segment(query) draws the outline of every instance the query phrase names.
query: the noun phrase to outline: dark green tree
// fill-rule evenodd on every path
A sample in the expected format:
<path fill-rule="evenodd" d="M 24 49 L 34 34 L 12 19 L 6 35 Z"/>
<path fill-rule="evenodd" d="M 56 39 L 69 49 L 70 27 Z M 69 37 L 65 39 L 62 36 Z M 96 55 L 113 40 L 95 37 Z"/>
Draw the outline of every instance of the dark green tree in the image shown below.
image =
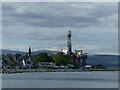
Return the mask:
<path fill-rule="evenodd" d="M 73 64 L 73 60 L 72 60 L 71 56 L 65 54 L 61 52 L 60 53 L 53 55 L 53 59 L 54 59 L 56 65 L 64 65 Z"/>
<path fill-rule="evenodd" d="M 35 57 L 35 62 L 38 62 L 36 63 L 41 62 L 52 62 L 54 60 L 50 58 L 50 55 L 49 57 L 47 53 L 41 53 L 37 55 L 35 55 L 34 59 Z"/>

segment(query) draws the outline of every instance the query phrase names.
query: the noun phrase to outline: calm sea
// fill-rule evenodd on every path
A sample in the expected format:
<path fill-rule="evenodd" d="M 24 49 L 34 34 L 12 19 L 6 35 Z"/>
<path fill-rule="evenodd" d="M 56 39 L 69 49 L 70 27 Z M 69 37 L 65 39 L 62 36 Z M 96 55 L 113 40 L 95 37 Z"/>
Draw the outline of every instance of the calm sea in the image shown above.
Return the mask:
<path fill-rule="evenodd" d="M 3 74 L 2 77 L 2 87 L 5 88 L 117 88 L 118 86 L 118 72 L 39 72 L 35 73 L 26 73 L 10 74 Z"/>

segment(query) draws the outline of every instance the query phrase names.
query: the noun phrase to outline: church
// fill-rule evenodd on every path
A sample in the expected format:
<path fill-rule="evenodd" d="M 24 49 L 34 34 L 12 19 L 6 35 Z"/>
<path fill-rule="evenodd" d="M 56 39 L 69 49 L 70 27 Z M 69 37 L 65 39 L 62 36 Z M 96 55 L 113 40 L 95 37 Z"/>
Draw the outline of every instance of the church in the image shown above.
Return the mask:
<path fill-rule="evenodd" d="M 22 63 L 23 64 L 22 68 L 31 69 L 32 68 L 34 59 L 32 55 L 31 48 L 30 46 L 27 54 L 26 52 L 26 54 L 23 58 Z"/>

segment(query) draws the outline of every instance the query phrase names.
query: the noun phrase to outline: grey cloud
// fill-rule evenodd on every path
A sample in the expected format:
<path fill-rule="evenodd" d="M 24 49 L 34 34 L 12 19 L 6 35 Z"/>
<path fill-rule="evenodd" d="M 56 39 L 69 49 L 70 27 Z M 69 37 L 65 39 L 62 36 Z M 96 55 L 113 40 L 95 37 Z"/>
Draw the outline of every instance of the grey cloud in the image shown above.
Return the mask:
<path fill-rule="evenodd" d="M 10 13 L 15 10 L 14 7 L 8 4 L 6 5 L 7 4 L 3 4 L 2 7 L 2 11 L 6 13 Z"/>
<path fill-rule="evenodd" d="M 118 11 L 116 10 L 118 9 L 117 4 L 114 6 L 108 6 L 104 5 L 104 2 L 103 5 L 97 6 L 99 7 L 94 8 L 94 11 L 93 9 L 94 12 L 91 12 L 91 16 L 92 15 L 97 18 L 106 17 L 116 14 L 117 14 Z M 114 4 L 114 3 L 113 2 L 113 4 Z"/>
<path fill-rule="evenodd" d="M 3 13 L 2 21 L 3 27 L 3 34 L 6 41 L 6 46 L 9 47 L 14 47 L 15 43 L 19 47 L 21 47 L 22 44 L 26 46 L 26 47 L 30 45 L 33 47 L 38 48 L 53 48 L 54 50 L 54 47 L 60 49 L 66 47 L 67 39 L 67 35 L 66 37 L 67 32 L 69 29 L 65 27 L 67 27 L 71 28 L 72 34 L 72 44 L 74 49 L 79 49 L 83 48 L 89 50 L 93 52 L 96 50 L 101 51 L 106 51 L 112 50 L 117 47 L 115 46 L 117 41 L 115 39 L 117 34 L 116 34 L 112 32 L 117 32 L 116 27 L 114 27 L 110 24 L 114 24 L 116 21 L 116 16 L 113 15 L 117 14 L 117 8 L 116 10 L 117 5 L 112 5 L 113 4 L 112 2 L 110 6 L 108 3 L 56 3 L 4 3 L 2 7 Z M 11 39 L 11 43 L 9 43 L 9 39 Z M 80 28 L 82 27 L 87 27 L 85 28 Z M 104 33 L 108 33 L 107 35 Z M 21 45 L 18 45 L 20 43 Z M 106 46 L 109 45 L 109 47 Z M 24 46 L 23 49 L 24 51 Z"/>
<path fill-rule="evenodd" d="M 46 33 L 32 32 L 31 33 L 27 33 L 22 36 L 22 38 L 36 40 L 47 40 L 48 41 L 53 40 L 51 41 L 56 40 L 64 40 L 66 37 L 66 35 L 64 34 L 59 33 L 61 34 L 58 33 L 56 34 L 52 33 L 54 34 L 53 36 L 51 33 L 47 33 L 46 31 Z"/>
<path fill-rule="evenodd" d="M 64 17 L 48 14 L 38 14 L 29 13 L 25 14 L 15 14 L 14 16 L 14 14 L 11 16 L 12 20 L 11 19 L 11 24 L 18 23 L 23 23 L 31 26 L 44 27 L 63 27 L 67 26 L 72 27 L 85 27 L 99 23 L 100 22 L 96 19 L 88 17 L 82 17 L 78 16 L 80 17 L 76 16 L 77 17 L 69 16 L 62 16 Z M 10 24 L 10 22 L 6 20 L 5 21 L 5 17 L 3 17 L 3 24 L 7 24 L 6 23 Z"/>
<path fill-rule="evenodd" d="M 88 27 L 92 25 L 92 26 L 96 26 L 101 24 L 101 22 L 97 18 L 106 17 L 115 13 L 116 13 L 116 11 L 114 7 L 107 6 L 106 7 L 107 3 L 104 3 L 94 7 L 92 4 L 93 3 L 83 3 L 83 5 L 80 3 L 81 6 L 78 8 L 73 7 L 72 8 L 71 3 L 37 3 L 33 3 L 27 6 L 26 7 L 27 3 L 20 3 L 10 4 L 10 6 L 8 2 L 8 4 L 3 4 L 3 25 L 13 25 L 14 23 L 23 24 L 36 27 L 66 27 L 64 26 L 73 27 Z M 86 9 L 82 8 L 82 6 L 86 5 L 90 4 L 91 4 L 92 8 Z M 15 11 L 20 7 L 22 8 L 21 11 L 21 13 Z M 82 12 L 87 12 L 86 15 L 81 15 Z M 7 17 L 9 17 L 9 19 L 4 19 Z M 77 3 L 73 3 L 76 4 L 77 6 Z M 94 5 L 95 3 L 93 4 Z"/>

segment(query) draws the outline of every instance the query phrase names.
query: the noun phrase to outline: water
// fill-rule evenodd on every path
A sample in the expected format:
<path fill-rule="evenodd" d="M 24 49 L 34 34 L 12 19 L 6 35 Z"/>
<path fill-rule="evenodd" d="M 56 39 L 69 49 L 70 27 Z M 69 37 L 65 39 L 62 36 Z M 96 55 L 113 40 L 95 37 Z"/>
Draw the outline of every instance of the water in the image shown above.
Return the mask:
<path fill-rule="evenodd" d="M 26 73 L 10 74 L 3 74 L 2 77 L 3 81 L 2 79 L 2 87 L 5 88 L 118 88 L 118 72 L 37 72 L 35 73 Z"/>

